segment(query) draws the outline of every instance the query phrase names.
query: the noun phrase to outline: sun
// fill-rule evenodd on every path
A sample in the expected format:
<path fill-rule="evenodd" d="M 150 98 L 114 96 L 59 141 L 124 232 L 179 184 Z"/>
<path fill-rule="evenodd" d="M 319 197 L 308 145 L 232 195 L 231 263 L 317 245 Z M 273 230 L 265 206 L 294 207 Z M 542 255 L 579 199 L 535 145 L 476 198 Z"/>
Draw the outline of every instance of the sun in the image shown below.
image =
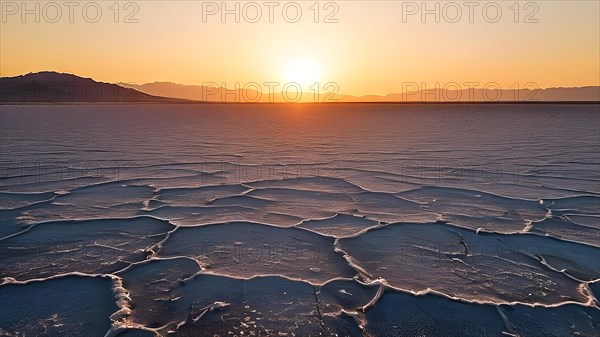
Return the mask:
<path fill-rule="evenodd" d="M 320 81 L 322 73 L 321 68 L 317 63 L 312 60 L 306 59 L 301 60 L 295 60 L 288 63 L 285 68 L 283 74 L 285 82 L 289 83 L 294 82 L 298 83 L 302 88 L 304 90 L 306 90 L 316 82 Z"/>

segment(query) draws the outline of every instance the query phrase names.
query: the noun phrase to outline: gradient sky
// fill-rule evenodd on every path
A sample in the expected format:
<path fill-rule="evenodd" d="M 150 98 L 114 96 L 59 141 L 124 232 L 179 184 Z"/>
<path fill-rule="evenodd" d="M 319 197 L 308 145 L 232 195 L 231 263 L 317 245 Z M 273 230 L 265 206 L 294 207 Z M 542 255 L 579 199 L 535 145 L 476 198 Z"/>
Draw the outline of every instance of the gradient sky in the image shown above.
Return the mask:
<path fill-rule="evenodd" d="M 69 22 L 69 8 L 61 5 L 62 15 L 56 24 L 47 22 L 55 17 L 55 9 L 40 1 L 40 22 L 36 23 L 34 14 L 28 14 L 22 23 L 21 8 L 13 15 L 14 4 L 20 7 L 20 2 L 2 1 L 2 20 L 0 32 L 0 76 L 11 76 L 43 70 L 67 72 L 108 82 L 134 82 L 138 84 L 157 81 L 168 81 L 185 84 L 201 84 L 205 82 L 224 82 L 228 88 L 236 83 L 263 82 L 337 82 L 341 93 L 358 95 L 402 92 L 403 82 L 424 82 L 432 88 L 435 83 L 496 82 L 504 88 L 534 82 L 538 87 L 600 85 L 600 1 L 537 1 L 525 9 L 526 0 L 519 2 L 519 22 L 515 23 L 514 1 L 482 1 L 474 8 L 473 23 L 469 22 L 469 7 L 457 0 L 463 14 L 456 23 L 451 23 L 455 15 L 454 9 L 448 5 L 445 17 L 443 8 L 449 2 L 440 2 L 440 23 L 430 14 L 423 23 L 419 12 L 402 19 L 413 3 L 420 7 L 422 2 L 390 1 L 333 1 L 339 10 L 335 16 L 337 23 L 323 23 L 324 16 L 336 7 L 323 8 L 328 1 L 320 1 L 320 22 L 314 23 L 313 1 L 295 1 L 303 9 L 298 23 L 287 23 L 281 9 L 290 1 L 282 1 L 274 8 L 273 23 L 269 22 L 268 7 L 261 1 L 256 2 L 264 13 L 257 23 L 246 22 L 243 15 L 236 24 L 233 15 L 228 15 L 224 24 L 219 14 L 210 16 L 203 23 L 203 7 L 210 2 L 194 1 L 133 1 L 138 10 L 134 17 L 138 23 L 124 23 L 125 18 L 135 7 L 124 8 L 126 2 L 120 2 L 119 24 L 114 22 L 113 1 L 96 1 L 103 14 L 95 24 L 86 22 L 81 10 L 87 1 L 74 8 L 73 23 Z M 485 22 L 495 16 L 495 3 L 503 10 L 497 23 Z M 536 23 L 523 23 L 537 6 Z M 95 9 L 88 6 L 88 18 L 93 18 Z M 294 17 L 294 9 L 290 4 L 288 20 Z M 488 16 L 484 16 L 481 9 L 488 4 Z M 429 7 L 434 8 L 436 1 L 426 1 Z M 227 1 L 229 8 L 235 7 L 235 1 Z M 28 6 L 33 9 L 35 2 L 29 1 Z M 247 6 L 250 17 L 255 13 Z M 249 2 L 240 2 L 241 8 Z"/>

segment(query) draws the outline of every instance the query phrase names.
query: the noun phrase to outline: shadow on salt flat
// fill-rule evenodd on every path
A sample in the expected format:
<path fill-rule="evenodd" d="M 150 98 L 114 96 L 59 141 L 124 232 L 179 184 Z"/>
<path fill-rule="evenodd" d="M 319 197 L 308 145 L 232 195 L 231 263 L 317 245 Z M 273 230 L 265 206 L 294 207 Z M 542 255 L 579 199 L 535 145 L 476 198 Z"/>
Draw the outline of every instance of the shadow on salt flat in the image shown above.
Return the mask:
<path fill-rule="evenodd" d="M 572 278 L 576 277 L 583 281 L 593 280 L 600 277 L 600 248 L 536 235 L 520 234 L 507 235 L 483 233 L 477 234 L 470 230 L 454 226 L 437 224 L 405 224 L 399 223 L 372 230 L 357 237 L 340 239 L 337 245 L 357 267 L 363 277 L 368 279 L 383 278 L 391 285 L 397 288 L 421 291 L 430 288 L 449 295 L 469 300 L 503 302 L 521 301 L 527 303 L 555 304 L 570 300 L 585 303 L 590 299 L 580 289 L 581 282 Z M 546 263 L 556 270 L 566 269 L 564 273 L 547 268 Z"/>
<path fill-rule="evenodd" d="M 21 215 L 21 211 L 18 209 L 16 210 L 2 210 L 0 213 L 0 238 L 3 238 L 25 230 L 27 228 L 32 226 L 32 224 L 18 220 Z"/>
<path fill-rule="evenodd" d="M 569 197 L 558 199 L 552 199 L 544 200 L 544 205 L 550 209 L 553 215 L 557 216 L 565 214 L 586 215 L 600 215 L 600 197 L 592 196 L 577 196 L 573 197 Z"/>
<path fill-rule="evenodd" d="M 3 179 L 1 182 L 0 187 L 4 191 L 17 192 L 21 192 L 25 193 L 29 192 L 34 193 L 56 191 L 72 190 L 103 183 L 109 182 L 113 179 L 109 177 L 93 176 L 85 176 L 72 178 L 67 174 L 64 175 L 44 177 L 46 176 L 33 176 L 29 178 L 15 178 Z"/>
<path fill-rule="evenodd" d="M 596 246 L 600 246 L 600 228 L 595 228 L 577 224 L 566 219 L 551 217 L 552 218 L 547 218 L 539 222 L 534 222 L 528 232 L 552 236 L 553 237 L 565 240 L 574 241 Z"/>
<path fill-rule="evenodd" d="M 132 311 L 126 320 L 130 319 L 137 323 L 142 323 L 147 326 L 156 328 L 176 319 L 182 320 L 186 317 L 179 312 L 173 312 L 173 301 L 175 297 L 173 291 L 182 284 L 183 280 L 199 272 L 201 267 L 193 259 L 182 257 L 167 259 L 152 259 L 134 264 L 115 274 L 122 278 L 123 287 L 128 291 L 132 301 L 128 304 Z"/>
<path fill-rule="evenodd" d="M 313 191 L 335 193 L 359 193 L 365 191 L 361 188 L 343 179 L 339 178 L 320 176 L 315 176 L 313 177 L 305 177 L 289 178 L 277 180 L 263 180 L 246 183 L 244 184 L 256 189 L 265 189 L 269 188 L 273 189 L 282 188 L 309 191 Z"/>
<path fill-rule="evenodd" d="M 319 218 L 332 216 L 339 212 L 344 212 L 352 208 L 353 200 L 349 194 L 336 192 L 327 192 L 304 190 L 289 188 L 267 188 L 249 191 L 247 195 L 273 201 L 273 203 L 264 207 L 264 211 L 276 212 L 293 215 L 302 219 Z"/>
<path fill-rule="evenodd" d="M 111 326 L 110 316 L 118 309 L 112 289 L 113 281 L 107 277 L 97 277 L 68 275 L 44 280 L 36 280 L 21 284 L 8 284 L 0 285 L 0 298 L 3 304 L 0 308 L 0 335 L 17 336 L 37 336 L 60 337 L 80 336 L 101 337 L 105 335 Z"/>
<path fill-rule="evenodd" d="M 431 294 L 416 296 L 406 293 L 389 291 L 385 293 L 375 306 L 366 312 L 367 321 L 366 332 L 374 336 L 430 336 L 434 337 L 493 336 L 502 336 L 506 328 L 496 308 L 490 305 L 481 305 L 459 302 Z"/>
<path fill-rule="evenodd" d="M 600 307 L 600 280 L 592 283 L 589 283 L 589 287 L 596 300 L 597 305 L 599 305 Z"/>
<path fill-rule="evenodd" d="M 569 214 L 565 214 L 560 218 L 566 218 L 570 221 L 576 224 L 597 229 L 600 229 L 600 215 L 591 215 Z"/>
<path fill-rule="evenodd" d="M 28 193 L 8 192 L 0 192 L 0 208 L 2 211 L 11 210 L 27 206 L 30 206 L 40 202 L 49 201 L 58 195 L 52 192 L 32 192 Z"/>
<path fill-rule="evenodd" d="M 195 226 L 201 224 L 211 224 L 216 222 L 241 221 L 263 222 L 283 227 L 289 227 L 294 225 L 301 221 L 301 218 L 288 214 L 269 212 L 248 207 L 242 206 L 206 206 L 188 207 L 164 205 L 149 211 L 141 211 L 140 214 L 150 215 L 165 219 L 179 226 Z"/>
<path fill-rule="evenodd" d="M 123 185 L 119 183 L 112 182 L 103 184 L 88 186 L 76 189 L 67 194 L 59 195 L 50 202 L 42 207 L 30 207 L 23 212 L 19 219 L 30 222 L 37 222 L 61 219 L 70 219 L 120 217 L 131 217 L 136 215 L 143 206 L 144 202 L 152 197 L 154 189 L 148 186 L 135 186 Z"/>
<path fill-rule="evenodd" d="M 117 334 L 117 336 L 122 337 L 155 337 L 159 335 L 155 333 L 156 332 L 141 329 L 133 328 L 129 328 L 121 331 Z"/>
<path fill-rule="evenodd" d="M 375 220 L 390 222 L 395 221 L 432 221 L 438 218 L 437 214 L 422 210 L 418 204 L 387 193 L 365 192 L 357 188 L 351 188 L 352 192 L 329 191 L 337 184 L 349 185 L 342 180 L 326 179 L 332 186 L 326 184 L 324 188 L 302 189 L 312 185 L 305 178 L 255 183 L 251 186 L 278 186 L 276 187 L 263 187 L 255 189 L 245 189 L 238 185 L 229 185 L 209 186 L 200 188 L 165 190 L 159 191 L 157 196 L 149 203 L 157 208 L 146 210 L 145 214 L 150 214 L 171 220 L 178 224 L 186 226 L 209 223 L 241 220 L 256 222 L 263 222 L 285 227 L 294 225 L 303 220 L 328 218 L 340 213 L 367 216 Z M 280 187 L 289 183 L 294 186 L 299 185 L 303 188 Z"/>
<path fill-rule="evenodd" d="M 178 228 L 166 241 L 157 254 L 162 257 L 175 256 L 194 257 L 205 269 L 221 274 L 244 278 L 263 275 L 283 275 L 291 278 L 302 279 L 317 283 L 322 283 L 335 277 L 353 277 L 355 272 L 342 256 L 334 251 L 334 239 L 299 228 L 284 228 L 249 222 L 228 223 Z"/>
<path fill-rule="evenodd" d="M 545 218 L 547 211 L 544 207 L 540 206 L 538 200 L 530 200 L 510 198 L 474 190 L 460 189 L 456 188 L 427 186 L 410 191 L 399 193 L 401 197 L 421 203 L 430 211 L 443 215 L 444 220 L 472 229 L 482 228 L 486 230 L 504 233 L 522 231 L 530 221 L 539 221 Z"/>
<path fill-rule="evenodd" d="M 573 304 L 567 304 L 556 307 L 534 307 L 520 304 L 508 305 L 477 304 L 457 301 L 433 294 L 416 296 L 402 292 L 388 291 L 382 297 L 366 314 L 367 319 L 366 332 L 374 336 L 438 336 L 442 337 L 489 336 L 497 336 L 510 335 L 527 337 L 548 336 L 596 336 L 600 323 L 600 309 Z"/>
<path fill-rule="evenodd" d="M 326 314 L 321 311 L 319 297 L 317 288 L 307 283 L 274 276 L 257 277 L 247 280 L 225 281 L 216 276 L 212 279 L 206 275 L 199 275 L 182 286 L 177 293 L 182 293 L 195 298 L 192 304 L 194 314 L 190 315 L 185 324 L 178 329 L 176 336 L 197 336 L 202 333 L 210 335 L 250 335 L 265 336 L 276 335 L 317 336 L 321 335 L 330 336 L 353 336 L 360 335 L 360 330 L 353 319 L 340 312 Z M 209 311 L 195 322 L 191 318 L 201 313 L 215 303 L 215 300 L 227 303 L 225 307 Z M 214 293 L 214 284 L 226 284 L 228 287 Z"/>
<path fill-rule="evenodd" d="M 272 205 L 276 202 L 271 200 L 253 196 L 247 194 L 243 195 L 228 196 L 220 198 L 215 199 L 208 202 L 207 201 L 207 205 L 220 206 L 239 206 L 252 208 L 257 209 L 264 209 L 271 205 Z"/>
<path fill-rule="evenodd" d="M 188 277 L 194 270 L 195 262 L 186 258 L 154 259 L 135 265 L 120 273 L 124 285 L 130 292 L 132 313 L 126 320 L 164 334 L 170 331 L 172 336 L 224 335 L 230 333 L 237 335 L 277 335 L 281 333 L 294 334 L 298 336 L 323 335 L 357 336 L 362 334 L 356 321 L 341 310 L 352 311 L 371 302 L 379 286 L 364 286 L 351 279 L 340 279 L 329 282 L 322 286 L 314 286 L 305 282 L 292 280 L 278 276 L 260 276 L 248 279 L 241 279 L 211 274 L 201 273 Z"/>
<path fill-rule="evenodd" d="M 0 254 L 3 262 L 0 266 L 0 275 L 17 279 L 28 279 L 48 276 L 71 272 L 98 273 L 109 273 L 123 268 L 131 262 L 140 261 L 146 258 L 147 254 L 144 250 L 155 245 L 166 237 L 168 232 L 174 229 L 174 226 L 164 221 L 150 217 L 137 217 L 133 218 L 87 220 L 73 221 L 57 221 L 38 224 L 27 231 L 0 241 Z"/>
<path fill-rule="evenodd" d="M 504 305 L 500 305 L 499 308 L 506 317 L 510 326 L 519 336 L 546 337 L 579 336 L 598 336 L 598 331 L 600 331 L 600 310 L 597 308 L 572 304 L 566 304 L 558 307 L 534 307 L 523 305 L 516 305 L 512 306 Z"/>
<path fill-rule="evenodd" d="M 398 222 L 402 221 L 406 222 L 410 221 L 419 222 L 434 221 L 440 216 L 435 213 L 429 211 L 423 208 L 417 203 L 395 195 L 390 193 L 378 192 L 364 192 L 351 195 L 352 196 L 357 213 L 382 222 Z"/>
<path fill-rule="evenodd" d="M 297 226 L 299 227 L 308 229 L 323 235 L 331 236 L 339 238 L 353 236 L 369 228 L 375 227 L 380 225 L 379 222 L 364 217 L 360 217 L 346 214 L 337 214 L 333 217 L 303 221 Z"/>
<path fill-rule="evenodd" d="M 250 189 L 239 184 L 234 185 L 215 185 L 199 187 L 164 188 L 158 191 L 156 199 L 166 204 L 174 206 L 196 206 L 204 204 L 215 199 L 242 194 Z"/>

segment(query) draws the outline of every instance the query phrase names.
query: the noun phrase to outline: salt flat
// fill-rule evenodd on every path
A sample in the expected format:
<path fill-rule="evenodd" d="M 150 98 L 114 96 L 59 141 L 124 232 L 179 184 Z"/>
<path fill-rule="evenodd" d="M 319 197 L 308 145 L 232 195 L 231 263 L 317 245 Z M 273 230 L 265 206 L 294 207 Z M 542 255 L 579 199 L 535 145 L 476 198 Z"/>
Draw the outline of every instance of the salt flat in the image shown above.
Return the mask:
<path fill-rule="evenodd" d="M 53 105 L 3 105 L 0 114 L 0 279 L 0 335 L 15 336 L 267 336 L 276 335 L 299 336 L 598 336 L 600 325 L 600 104 L 470 104 L 438 105 L 416 104 L 59 104 Z"/>

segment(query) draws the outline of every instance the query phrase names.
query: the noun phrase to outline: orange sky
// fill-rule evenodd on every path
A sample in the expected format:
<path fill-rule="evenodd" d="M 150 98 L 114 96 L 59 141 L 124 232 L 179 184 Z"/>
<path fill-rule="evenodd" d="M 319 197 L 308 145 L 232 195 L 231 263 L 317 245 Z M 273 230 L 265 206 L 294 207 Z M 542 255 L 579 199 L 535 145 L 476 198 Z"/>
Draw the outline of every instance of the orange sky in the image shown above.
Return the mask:
<path fill-rule="evenodd" d="M 22 15 L 21 1 L 1 1 L 0 58 L 0 76 L 11 76 L 41 70 L 68 72 L 102 81 L 143 83 L 158 81 L 170 81 L 183 84 L 224 83 L 229 88 L 236 84 L 298 81 L 306 91 L 311 82 L 318 81 L 322 87 L 328 82 L 336 82 L 341 93 L 359 95 L 401 92 L 404 82 L 424 82 L 432 88 L 436 81 L 443 85 L 453 82 L 462 85 L 466 82 L 497 83 L 504 87 L 521 86 L 533 81 L 538 87 L 600 85 L 600 6 L 598 1 L 554 1 L 520 2 L 517 10 L 513 1 L 478 2 L 471 17 L 465 2 L 426 2 L 429 10 L 439 6 L 439 23 L 435 22 L 435 14 L 427 14 L 423 20 L 421 2 L 391 1 L 344 1 L 333 2 L 295 1 L 282 1 L 271 7 L 263 2 L 239 2 L 239 23 L 235 23 L 235 14 L 228 14 L 222 23 L 220 2 L 184 1 L 150 1 L 120 2 L 118 14 L 113 1 L 77 2 L 70 18 L 70 8 L 58 2 L 59 9 L 47 2 L 28 2 L 29 14 Z M 298 7 L 303 11 L 294 24 L 295 12 Z M 236 1 L 227 1 L 228 9 L 235 9 Z M 324 22 L 328 14 L 335 12 L 329 19 L 339 22 Z M 102 14 L 95 19 L 97 7 L 101 8 Z M 262 11 L 262 16 L 257 17 L 256 7 Z M 316 7 L 320 15 L 315 23 Z M 273 8 L 272 23 L 268 11 Z M 499 7 L 502 15 L 495 15 Z"/>

